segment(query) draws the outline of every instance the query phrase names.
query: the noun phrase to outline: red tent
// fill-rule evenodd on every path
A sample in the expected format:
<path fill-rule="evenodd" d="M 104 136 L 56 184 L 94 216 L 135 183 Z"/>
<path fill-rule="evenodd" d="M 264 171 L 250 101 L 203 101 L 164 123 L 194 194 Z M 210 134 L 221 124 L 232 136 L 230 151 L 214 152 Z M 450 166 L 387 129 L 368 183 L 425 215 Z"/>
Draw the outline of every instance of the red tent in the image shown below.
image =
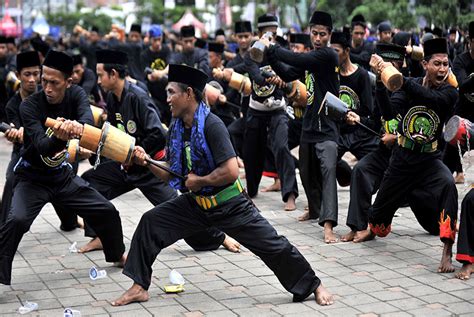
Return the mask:
<path fill-rule="evenodd" d="M 16 37 L 18 33 L 17 25 L 9 15 L 10 14 L 6 13 L 3 18 L 0 22 L 0 33 L 5 36 L 7 36 Z"/>
<path fill-rule="evenodd" d="M 173 25 L 172 28 L 177 31 L 179 31 L 180 30 L 182 26 L 191 25 L 193 25 L 196 29 L 200 29 L 201 31 L 205 31 L 205 25 L 196 18 L 190 10 L 188 10 L 181 18 L 178 22 Z"/>

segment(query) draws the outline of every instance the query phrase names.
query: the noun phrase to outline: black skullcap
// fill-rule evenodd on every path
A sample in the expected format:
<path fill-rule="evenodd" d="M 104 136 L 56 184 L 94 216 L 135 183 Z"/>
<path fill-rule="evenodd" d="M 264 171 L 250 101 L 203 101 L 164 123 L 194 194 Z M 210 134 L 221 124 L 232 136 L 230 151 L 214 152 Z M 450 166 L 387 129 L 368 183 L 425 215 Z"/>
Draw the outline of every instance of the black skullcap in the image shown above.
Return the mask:
<path fill-rule="evenodd" d="M 309 23 L 311 25 L 318 25 L 327 26 L 331 32 L 333 25 L 333 24 L 331 15 L 325 12 L 321 11 L 315 11 L 312 16 Z"/>
<path fill-rule="evenodd" d="M 447 40 L 444 38 L 437 38 L 429 40 L 428 40 L 423 44 L 424 52 L 425 59 L 429 59 L 433 54 L 448 54 Z"/>
<path fill-rule="evenodd" d="M 432 33 L 439 38 L 443 37 L 443 30 L 441 28 L 437 27 L 434 28 Z"/>
<path fill-rule="evenodd" d="M 141 26 L 140 24 L 132 24 L 130 30 L 130 32 L 136 32 L 140 34 L 142 33 Z"/>
<path fill-rule="evenodd" d="M 181 32 L 181 37 L 186 38 L 190 37 L 194 37 L 195 35 L 195 30 L 194 26 L 190 25 L 185 26 L 181 27 L 180 34 Z"/>
<path fill-rule="evenodd" d="M 275 39 L 276 43 L 277 43 L 281 46 L 287 48 L 288 46 L 288 41 L 284 38 L 281 36 L 277 35 Z"/>
<path fill-rule="evenodd" d="M 357 14 L 352 18 L 351 22 L 351 26 L 353 27 L 357 25 L 361 26 L 365 28 L 366 26 L 366 21 L 363 15 L 361 14 Z"/>
<path fill-rule="evenodd" d="M 81 64 L 82 66 L 83 62 L 82 55 L 80 54 L 74 54 L 76 55 L 72 55 L 73 62 L 73 66 L 74 66 Z"/>
<path fill-rule="evenodd" d="M 7 37 L 6 39 L 6 43 L 11 44 L 15 44 L 15 38 L 13 37 Z"/>
<path fill-rule="evenodd" d="M 6 44 L 7 42 L 7 38 L 4 36 L 0 35 L 0 44 Z"/>
<path fill-rule="evenodd" d="M 45 57 L 50 49 L 50 46 L 40 38 L 39 37 L 35 37 L 30 41 L 31 45 L 35 51 L 40 52 Z"/>
<path fill-rule="evenodd" d="M 225 31 L 222 29 L 218 29 L 217 31 L 216 29 L 215 36 L 215 37 L 220 36 L 220 35 L 225 36 Z"/>
<path fill-rule="evenodd" d="M 193 88 L 203 92 L 207 82 L 208 77 L 205 73 L 200 70 L 190 67 L 186 65 L 170 64 L 169 67 L 168 78 L 168 82 L 175 82 L 185 84 Z"/>
<path fill-rule="evenodd" d="M 400 31 L 394 35 L 392 39 L 392 43 L 402 46 L 407 46 L 411 37 L 411 33 L 407 32 Z"/>
<path fill-rule="evenodd" d="M 424 27 L 423 31 L 424 29 L 424 33 L 432 33 L 432 31 L 430 27 L 426 26 L 427 27 Z"/>
<path fill-rule="evenodd" d="M 456 34 L 457 32 L 457 28 L 455 27 L 451 28 L 450 27 L 449 34 Z"/>
<path fill-rule="evenodd" d="M 224 51 L 224 44 L 215 42 L 209 42 L 208 44 L 208 48 L 209 52 L 214 52 L 222 54 Z"/>
<path fill-rule="evenodd" d="M 96 26 L 92 26 L 90 30 L 92 32 L 100 33 L 99 32 L 99 28 Z"/>
<path fill-rule="evenodd" d="M 101 63 L 102 64 L 112 64 L 127 65 L 128 63 L 128 57 L 126 53 L 122 51 L 106 49 L 102 49 L 104 50 L 97 50 L 96 53 L 97 60 L 97 64 Z"/>
<path fill-rule="evenodd" d="M 350 34 L 351 32 L 351 28 L 348 26 L 343 26 L 342 31 L 342 32 Z"/>
<path fill-rule="evenodd" d="M 470 38 L 474 38 L 474 21 L 471 21 L 469 24 L 469 36 Z"/>
<path fill-rule="evenodd" d="M 46 66 L 60 71 L 69 77 L 70 76 L 71 76 L 73 70 L 73 66 L 72 57 L 63 52 L 58 51 L 54 50 L 50 50 L 47 54 L 43 63 L 43 66 Z"/>
<path fill-rule="evenodd" d="M 305 47 L 309 47 L 311 46 L 310 35 L 305 33 L 292 33 L 289 35 L 289 39 L 290 43 L 295 43 L 295 44 L 299 43 L 300 44 L 304 44 Z"/>
<path fill-rule="evenodd" d="M 236 21 L 234 27 L 234 31 L 236 34 L 239 33 L 245 33 L 249 32 L 252 33 L 252 26 L 250 21 Z"/>
<path fill-rule="evenodd" d="M 383 43 L 378 43 L 376 46 L 375 52 L 380 56 L 386 61 L 403 61 L 405 57 L 406 51 L 405 47 L 400 45 Z"/>
<path fill-rule="evenodd" d="M 267 27 L 277 27 L 279 26 L 278 22 L 278 18 L 276 16 L 269 14 L 265 14 L 259 17 L 258 16 L 257 26 L 259 29 Z"/>
<path fill-rule="evenodd" d="M 206 41 L 200 38 L 196 38 L 195 44 L 194 45 L 195 47 L 204 49 L 206 47 L 207 43 Z"/>
<path fill-rule="evenodd" d="M 386 21 L 382 22 L 378 25 L 378 31 L 381 32 L 391 31 L 392 30 L 392 26 L 391 26 L 390 22 Z"/>
<path fill-rule="evenodd" d="M 342 46 L 344 48 L 350 47 L 351 45 L 351 43 L 350 34 L 343 32 L 333 32 L 331 36 L 331 44 L 338 44 Z"/>
<path fill-rule="evenodd" d="M 35 51 L 29 51 L 17 54 L 16 59 L 16 68 L 19 73 L 22 69 L 29 67 L 37 66 L 41 66 L 41 63 L 39 59 L 38 53 Z"/>

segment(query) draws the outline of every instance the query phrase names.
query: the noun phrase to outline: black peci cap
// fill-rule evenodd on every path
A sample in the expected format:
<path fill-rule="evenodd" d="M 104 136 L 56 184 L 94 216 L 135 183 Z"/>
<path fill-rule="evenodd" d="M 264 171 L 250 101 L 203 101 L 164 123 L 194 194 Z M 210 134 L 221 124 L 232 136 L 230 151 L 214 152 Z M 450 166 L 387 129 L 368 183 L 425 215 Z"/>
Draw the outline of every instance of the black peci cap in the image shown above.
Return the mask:
<path fill-rule="evenodd" d="M 130 30 L 130 32 L 138 32 L 140 34 L 142 33 L 141 26 L 140 24 L 132 24 Z"/>
<path fill-rule="evenodd" d="M 378 25 L 378 31 L 381 32 L 385 32 L 390 31 L 392 30 L 392 26 L 391 26 L 390 22 L 386 21 L 382 22 Z"/>
<path fill-rule="evenodd" d="M 206 48 L 207 42 L 204 40 L 200 38 L 196 38 L 195 44 L 194 45 L 195 47 L 203 49 Z"/>
<path fill-rule="evenodd" d="M 21 53 L 17 54 L 16 59 L 16 67 L 18 72 L 19 72 L 23 69 L 28 67 L 41 66 L 41 62 L 40 62 L 38 54 L 36 51 L 28 51 Z"/>
<path fill-rule="evenodd" d="M 470 38 L 474 38 L 474 21 L 471 21 L 469 24 L 469 36 Z"/>
<path fill-rule="evenodd" d="M 47 54 L 43 63 L 43 66 L 46 66 L 60 71 L 68 76 L 68 77 L 71 76 L 73 69 L 73 64 L 72 57 L 63 52 L 58 51 L 54 50 L 50 50 Z"/>
<path fill-rule="evenodd" d="M 186 65 L 170 64 L 169 67 L 168 78 L 168 82 L 175 82 L 185 84 L 193 88 L 203 92 L 207 82 L 208 76 L 202 71 Z"/>
<path fill-rule="evenodd" d="M 259 29 L 267 27 L 277 27 L 279 26 L 278 19 L 276 16 L 269 14 L 265 14 L 259 17 L 258 16 L 257 26 Z"/>
<path fill-rule="evenodd" d="M 385 61 L 403 61 L 405 57 L 406 51 L 405 47 L 400 45 L 383 43 L 378 43 L 376 46 L 375 50 L 376 54 L 380 55 Z"/>
<path fill-rule="evenodd" d="M 73 62 L 73 66 L 74 66 L 81 64 L 82 66 L 83 62 L 82 55 L 80 54 L 74 54 L 76 55 L 72 55 Z"/>
<path fill-rule="evenodd" d="M 34 37 L 36 38 L 31 39 L 30 43 L 34 50 L 41 53 L 45 57 L 50 49 L 50 46 L 40 38 L 38 37 Z"/>
<path fill-rule="evenodd" d="M 97 63 L 108 64 L 112 64 L 127 65 L 128 63 L 128 57 L 126 53 L 121 51 L 106 49 L 102 50 L 98 50 L 96 51 Z"/>
<path fill-rule="evenodd" d="M 310 35 L 305 33 L 291 33 L 289 36 L 289 41 L 290 43 L 299 44 L 297 43 L 306 45 L 305 46 L 305 47 L 309 47 L 311 46 Z"/>
<path fill-rule="evenodd" d="M 366 21 L 363 15 L 361 14 L 357 14 L 352 18 L 351 23 L 352 28 L 358 25 L 364 27 L 362 28 L 366 28 Z"/>
<path fill-rule="evenodd" d="M 322 11 L 315 11 L 312 16 L 309 23 L 311 25 L 322 25 L 328 27 L 330 31 L 331 31 L 333 27 L 333 23 L 332 18 L 330 14 Z"/>
<path fill-rule="evenodd" d="M 433 38 L 435 39 L 428 40 L 423 44 L 424 52 L 425 59 L 429 59 L 432 55 L 437 54 L 448 54 L 448 50 L 447 41 L 445 38 Z"/>
<path fill-rule="evenodd" d="M 193 37 L 195 36 L 195 30 L 194 26 L 190 25 L 185 26 L 181 27 L 180 33 L 182 38 Z"/>
<path fill-rule="evenodd" d="M 209 42 L 208 44 L 208 48 L 209 52 L 213 52 L 220 53 L 222 54 L 224 51 L 224 44 L 215 42 Z"/>
<path fill-rule="evenodd" d="M 351 45 L 351 41 L 350 34 L 349 34 L 345 32 L 333 32 L 331 36 L 331 44 L 338 44 L 342 46 L 344 48 L 350 47 Z"/>
<path fill-rule="evenodd" d="M 236 21 L 234 25 L 234 31 L 236 34 L 239 33 L 248 33 L 248 32 L 252 33 L 252 26 L 250 21 Z"/>

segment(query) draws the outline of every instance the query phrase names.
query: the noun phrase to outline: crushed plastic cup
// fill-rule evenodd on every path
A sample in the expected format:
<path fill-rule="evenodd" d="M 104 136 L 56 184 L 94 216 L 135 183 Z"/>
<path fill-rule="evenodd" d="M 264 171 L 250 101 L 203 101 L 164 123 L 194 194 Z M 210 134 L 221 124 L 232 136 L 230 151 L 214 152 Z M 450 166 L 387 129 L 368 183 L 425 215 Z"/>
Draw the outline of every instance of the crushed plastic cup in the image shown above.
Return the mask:
<path fill-rule="evenodd" d="M 74 310 L 70 308 L 66 308 L 64 311 L 64 317 L 79 317 L 81 316 L 81 312 L 78 310 Z"/>
<path fill-rule="evenodd" d="M 95 280 L 104 278 L 108 275 L 107 274 L 106 270 L 98 270 L 94 265 L 89 271 L 89 278 L 90 276 L 91 280 Z"/>
<path fill-rule="evenodd" d="M 179 272 L 174 269 L 169 273 L 169 279 L 171 284 L 178 285 L 184 285 L 185 283 L 185 281 L 183 277 Z"/>
<path fill-rule="evenodd" d="M 33 311 L 38 310 L 38 304 L 34 302 L 31 302 L 25 301 L 23 306 L 20 306 L 18 310 L 19 313 L 22 314 L 26 314 Z"/>
<path fill-rule="evenodd" d="M 69 248 L 69 252 L 72 253 L 77 253 L 78 251 L 77 246 L 77 242 L 73 242 Z"/>

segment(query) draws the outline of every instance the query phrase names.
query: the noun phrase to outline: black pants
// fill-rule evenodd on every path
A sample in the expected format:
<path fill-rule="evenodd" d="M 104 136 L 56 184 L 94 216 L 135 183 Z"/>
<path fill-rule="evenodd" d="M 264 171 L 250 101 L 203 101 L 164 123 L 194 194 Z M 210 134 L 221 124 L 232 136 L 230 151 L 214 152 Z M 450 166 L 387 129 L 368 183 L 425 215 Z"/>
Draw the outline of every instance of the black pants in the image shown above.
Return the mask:
<path fill-rule="evenodd" d="M 461 160 L 459 155 L 458 148 L 449 144 L 446 144 L 443 155 L 443 161 L 448 168 L 451 172 L 452 173 L 456 172 L 458 173 L 462 173 L 463 171 Z M 464 155 L 466 151 L 462 148 L 462 155 Z"/>
<path fill-rule="evenodd" d="M 283 201 L 286 202 L 290 194 L 294 194 L 296 199 L 298 192 L 294 161 L 288 146 L 288 118 L 284 110 L 267 115 L 256 115 L 249 111 L 247 115 L 243 149 L 247 186 L 250 197 L 256 196 L 261 179 L 265 161 L 267 140 L 269 140 L 269 144 L 275 160 L 276 169 L 281 181 L 281 193 Z"/>
<path fill-rule="evenodd" d="M 355 156 L 358 161 L 368 154 L 376 150 L 380 141 L 379 139 L 360 128 L 359 128 L 351 132 L 341 133 L 338 142 L 338 161 L 336 175 L 340 186 L 349 185 L 352 171 L 349 165 L 345 161 L 340 158 L 347 152 L 349 152 Z"/>
<path fill-rule="evenodd" d="M 456 260 L 462 263 L 474 263 L 474 189 L 471 189 L 467 195 L 464 198 L 462 202 L 460 221 L 459 233 L 458 237 L 457 250 Z"/>
<path fill-rule="evenodd" d="M 96 170 L 91 169 L 85 172 L 81 177 L 91 184 L 90 185 L 102 194 L 106 199 L 111 200 L 136 188 L 138 188 L 150 202 L 155 206 L 177 197 L 176 191 L 157 177 L 150 171 L 145 169 L 144 172 L 130 175 L 121 169 L 120 163 L 113 161 L 108 161 L 99 165 Z M 215 250 L 222 244 L 225 238 L 225 234 L 214 228 L 208 230 L 200 233 L 194 237 L 190 237 L 186 242 L 197 251 Z M 91 237 L 96 237 L 95 233 L 89 225 L 85 221 L 85 235 Z"/>
<path fill-rule="evenodd" d="M 383 179 L 375 201 L 369 212 L 369 224 L 372 231 L 379 236 L 386 236 L 391 230 L 391 223 L 396 210 L 407 200 L 421 226 L 429 233 L 433 235 L 439 235 L 442 240 L 446 239 L 454 241 L 458 206 L 457 199 L 458 195 L 451 173 L 439 158 L 425 154 L 419 154 L 427 158 L 414 163 L 405 153 L 411 150 L 401 149 L 397 147 L 393 151 L 387 171 Z"/>
<path fill-rule="evenodd" d="M 351 178 L 350 197 L 347 220 L 346 224 L 354 231 L 359 231 L 366 230 L 368 226 L 368 211 L 372 203 L 372 197 L 378 190 L 385 172 L 388 168 L 391 154 L 391 150 L 381 143 L 376 150 L 363 157 L 354 167 Z"/>
<path fill-rule="evenodd" d="M 231 137 L 231 140 L 235 150 L 238 156 L 241 157 L 243 156 L 244 133 L 245 129 L 245 117 L 241 117 L 234 121 L 230 124 L 227 127 L 228 130 Z"/>
<path fill-rule="evenodd" d="M 262 259 L 265 263 L 276 275 L 283 286 L 294 295 L 294 301 L 302 301 L 318 287 L 320 283 L 310 265 L 297 249 L 283 236 L 279 236 L 275 230 L 259 212 L 249 199 L 242 195 L 233 198 L 212 210 L 206 212 L 200 209 L 190 195 L 186 194 L 162 204 L 145 213 L 142 217 L 133 237 L 128 258 L 123 273 L 147 290 L 150 286 L 152 273 L 152 265 L 160 251 L 182 238 L 188 237 L 211 226 L 217 227 L 234 237 L 244 246 Z"/>
<path fill-rule="evenodd" d="M 17 181 L 16 176 L 13 171 L 13 170 L 19 159 L 20 155 L 18 151 L 13 151 L 10 162 L 7 168 L 6 176 L 0 209 L 0 225 L 4 224 L 7 218 L 10 211 L 13 194 L 15 185 Z M 76 214 L 70 212 L 66 210 L 62 210 L 60 207 L 53 204 L 55 210 L 61 223 L 59 228 L 64 231 L 69 231 L 73 230 L 78 227 L 77 218 Z M 78 165 L 77 163 L 73 165 L 74 174 L 76 174 Z"/>
<path fill-rule="evenodd" d="M 299 150 L 300 168 L 300 176 L 307 196 L 309 209 L 310 218 L 315 219 L 319 218 L 319 223 L 322 227 L 326 221 L 332 221 L 335 227 L 337 225 L 338 217 L 337 187 L 336 180 L 337 146 L 335 141 L 324 141 L 317 143 L 302 143 Z"/>
<path fill-rule="evenodd" d="M 113 205 L 83 180 L 71 173 L 60 182 L 48 183 L 31 181 L 30 179 L 20 178 L 15 186 L 11 209 L 6 222 L 0 228 L 0 283 L 10 285 L 13 258 L 23 236 L 27 231 L 46 203 L 51 202 L 65 210 L 73 210 L 86 220 L 97 233 L 103 243 L 106 262 L 116 262 L 120 260 L 125 250 L 121 222 L 119 214 Z"/>

